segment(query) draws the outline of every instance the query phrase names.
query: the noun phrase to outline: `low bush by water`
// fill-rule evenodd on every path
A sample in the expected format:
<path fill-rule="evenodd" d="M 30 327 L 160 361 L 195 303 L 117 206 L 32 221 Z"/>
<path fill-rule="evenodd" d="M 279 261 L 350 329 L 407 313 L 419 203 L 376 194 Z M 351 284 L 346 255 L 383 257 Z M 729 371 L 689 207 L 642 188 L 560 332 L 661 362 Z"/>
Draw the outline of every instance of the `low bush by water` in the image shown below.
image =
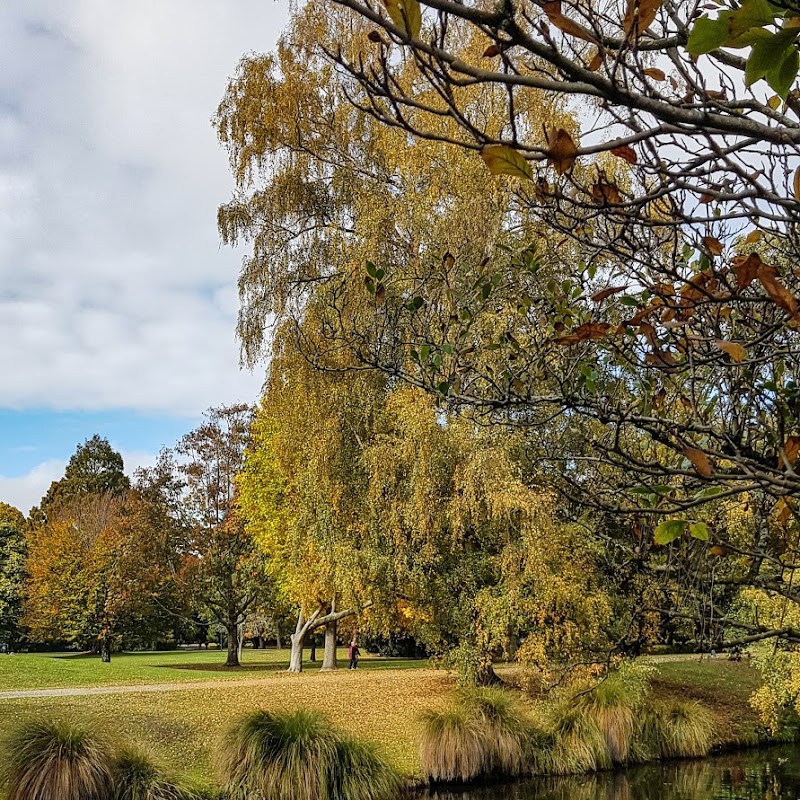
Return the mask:
<path fill-rule="evenodd" d="M 321 714 L 302 710 L 292 713 L 276 713 L 257 711 L 244 717 L 229 730 L 221 748 L 220 766 L 227 782 L 228 792 L 232 800 L 379 800 L 390 797 L 399 787 L 399 779 L 389 764 L 383 760 L 373 747 L 346 736 L 328 722 Z"/>
<path fill-rule="evenodd" d="M 425 776 L 433 782 L 467 782 L 492 776 L 513 777 L 524 775 L 569 775 L 608 769 L 615 765 L 638 763 L 661 758 L 706 756 L 711 748 L 713 728 L 710 715 L 700 704 L 687 702 L 655 703 L 649 701 L 646 679 L 634 673 L 618 672 L 608 676 L 596 686 L 574 690 L 535 715 L 525 710 L 515 695 L 499 689 L 485 689 L 456 693 L 450 708 L 424 714 L 420 754 Z"/>

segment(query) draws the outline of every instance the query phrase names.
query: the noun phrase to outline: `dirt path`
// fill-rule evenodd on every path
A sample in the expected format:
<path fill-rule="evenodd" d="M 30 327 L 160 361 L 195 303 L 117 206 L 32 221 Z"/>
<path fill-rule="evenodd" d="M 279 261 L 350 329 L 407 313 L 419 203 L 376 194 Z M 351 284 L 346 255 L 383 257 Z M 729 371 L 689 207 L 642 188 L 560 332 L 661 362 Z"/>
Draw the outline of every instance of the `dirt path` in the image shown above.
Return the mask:
<path fill-rule="evenodd" d="M 274 677 L 268 677 L 230 680 L 210 680 L 186 682 L 132 685 L 113 685 L 98 687 L 41 689 L 21 690 L 0 692 L 0 700 L 6 700 L 32 698 L 84 696 L 141 693 L 157 693 L 175 691 L 217 688 L 234 688 L 240 686 L 255 686 L 265 684 L 276 679 Z"/>

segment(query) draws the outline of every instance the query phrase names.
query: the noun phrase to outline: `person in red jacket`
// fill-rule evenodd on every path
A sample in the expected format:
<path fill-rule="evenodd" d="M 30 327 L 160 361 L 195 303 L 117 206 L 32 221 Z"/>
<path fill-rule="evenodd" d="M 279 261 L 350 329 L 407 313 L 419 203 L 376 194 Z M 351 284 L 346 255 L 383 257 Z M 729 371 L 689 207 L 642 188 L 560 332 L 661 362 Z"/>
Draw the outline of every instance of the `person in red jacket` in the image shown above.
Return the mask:
<path fill-rule="evenodd" d="M 349 658 L 349 669 L 357 669 L 360 652 L 357 643 L 356 637 L 354 636 L 350 644 L 348 652 Z"/>

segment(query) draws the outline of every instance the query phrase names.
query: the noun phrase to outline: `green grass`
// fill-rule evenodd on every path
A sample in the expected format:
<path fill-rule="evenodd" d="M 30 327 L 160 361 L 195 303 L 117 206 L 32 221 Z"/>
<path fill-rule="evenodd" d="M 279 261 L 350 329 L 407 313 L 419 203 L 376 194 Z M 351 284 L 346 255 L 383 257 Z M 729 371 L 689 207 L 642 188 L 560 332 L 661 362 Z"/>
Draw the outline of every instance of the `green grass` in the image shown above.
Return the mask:
<path fill-rule="evenodd" d="M 749 704 L 749 698 L 760 685 L 760 677 L 757 671 L 745 661 L 734 662 L 722 657 L 700 661 L 695 656 L 673 660 L 657 662 L 658 671 L 650 684 L 654 698 L 671 701 L 698 701 L 711 711 L 714 725 L 713 748 L 717 750 L 765 743 L 772 740 L 756 713 Z"/>
<path fill-rule="evenodd" d="M 31 689 L 98 687 L 116 685 L 135 685 L 227 680 L 262 677 L 271 672 L 279 673 L 288 667 L 289 650 L 255 650 L 247 649 L 243 653 L 241 668 L 224 668 L 225 652 L 218 650 L 185 650 L 157 652 L 113 654 L 111 664 L 102 664 L 99 656 L 78 654 L 22 654 L 11 656 L 0 656 L 0 692 Z M 359 670 L 418 668 L 426 666 L 427 662 L 404 659 L 388 659 L 366 655 L 360 661 Z M 318 647 L 316 663 L 306 662 L 303 670 L 317 671 L 321 665 L 322 651 Z M 347 668 L 346 648 L 339 648 L 340 666 Z"/>

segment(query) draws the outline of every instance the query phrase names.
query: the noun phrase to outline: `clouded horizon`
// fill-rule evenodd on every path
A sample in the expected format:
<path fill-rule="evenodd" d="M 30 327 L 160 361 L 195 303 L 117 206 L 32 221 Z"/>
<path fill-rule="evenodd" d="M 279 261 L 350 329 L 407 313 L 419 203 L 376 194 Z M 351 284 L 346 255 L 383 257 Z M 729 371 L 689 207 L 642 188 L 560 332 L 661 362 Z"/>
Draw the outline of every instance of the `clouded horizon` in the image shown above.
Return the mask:
<path fill-rule="evenodd" d="M 236 280 L 241 254 L 220 246 L 215 224 L 217 206 L 229 197 L 232 187 L 225 156 L 209 122 L 241 55 L 272 48 L 287 17 L 287 4 L 266 0 L 169 0 L 76 0 L 68 2 L 5 3 L 0 11 L 0 365 L 0 499 L 26 510 L 40 497 L 100 416 L 115 423 L 105 430 L 110 440 L 128 452 L 128 470 L 153 458 L 168 432 L 189 430 L 208 406 L 257 398 L 264 372 L 240 372 L 235 329 L 237 306 Z M 63 425 L 68 416 L 85 420 L 74 441 L 65 439 Z M 34 416 L 26 441 L 8 435 Z"/>

